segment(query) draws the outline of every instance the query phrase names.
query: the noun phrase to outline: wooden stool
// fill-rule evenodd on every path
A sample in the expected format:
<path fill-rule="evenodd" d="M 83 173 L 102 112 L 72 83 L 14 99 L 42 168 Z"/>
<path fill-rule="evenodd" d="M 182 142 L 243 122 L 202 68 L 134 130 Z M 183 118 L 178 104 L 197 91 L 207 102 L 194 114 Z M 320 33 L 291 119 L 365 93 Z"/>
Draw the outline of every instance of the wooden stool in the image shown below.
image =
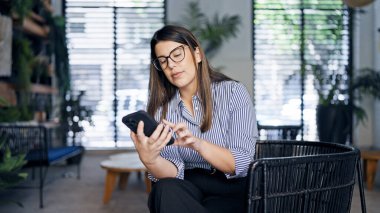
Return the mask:
<path fill-rule="evenodd" d="M 105 182 L 104 194 L 103 199 L 103 203 L 106 204 L 108 203 L 110 199 L 116 183 L 116 179 L 119 175 L 119 188 L 123 190 L 126 188 L 127 183 L 130 172 L 145 172 L 145 178 L 146 190 L 148 194 L 151 189 L 151 185 L 150 181 L 147 176 L 147 171 L 145 167 L 140 160 L 137 153 L 122 153 L 124 154 L 119 154 L 111 156 L 109 160 L 105 160 L 101 162 L 100 166 L 107 171 Z"/>
<path fill-rule="evenodd" d="M 364 175 L 364 179 L 366 180 L 367 188 L 368 190 L 372 190 L 374 188 L 374 184 L 377 167 L 377 163 L 380 158 L 380 150 L 361 150 L 361 158 L 363 159 Z"/>

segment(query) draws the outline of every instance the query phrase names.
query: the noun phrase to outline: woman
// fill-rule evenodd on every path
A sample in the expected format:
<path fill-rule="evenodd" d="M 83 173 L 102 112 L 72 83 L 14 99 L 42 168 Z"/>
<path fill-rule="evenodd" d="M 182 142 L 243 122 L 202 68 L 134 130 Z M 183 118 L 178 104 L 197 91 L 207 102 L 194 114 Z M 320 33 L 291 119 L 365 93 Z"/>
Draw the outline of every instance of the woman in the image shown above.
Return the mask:
<path fill-rule="evenodd" d="M 153 36 L 151 42 L 151 53 L 152 63 L 150 71 L 148 113 L 155 117 L 160 123 L 155 131 L 150 137 L 146 137 L 143 132 L 143 121 L 138 124 L 137 134 L 131 132 L 131 136 L 141 160 L 149 171 L 151 179 L 154 183 L 148 202 L 150 212 L 244 212 L 246 197 L 246 177 L 249 164 L 253 159 L 257 133 L 256 121 L 253 104 L 249 94 L 243 85 L 212 69 L 209 65 L 200 44 L 191 32 L 181 27 L 168 25 L 157 31 Z M 174 133 L 176 139 L 173 145 L 165 146 Z"/>

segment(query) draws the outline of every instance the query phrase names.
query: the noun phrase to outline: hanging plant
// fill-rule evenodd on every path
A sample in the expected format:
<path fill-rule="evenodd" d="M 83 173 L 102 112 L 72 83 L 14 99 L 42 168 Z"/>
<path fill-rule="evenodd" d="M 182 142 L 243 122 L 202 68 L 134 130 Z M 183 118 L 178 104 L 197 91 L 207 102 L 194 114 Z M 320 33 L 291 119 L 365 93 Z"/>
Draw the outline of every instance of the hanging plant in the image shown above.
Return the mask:
<path fill-rule="evenodd" d="M 28 14 L 29 16 L 30 10 L 31 12 L 33 5 L 34 7 L 34 1 L 32 0 L 11 0 L 11 13 L 15 14 L 16 15 L 18 19 L 23 20 Z"/>
<path fill-rule="evenodd" d="M 14 122 L 19 120 L 20 118 L 20 112 L 17 106 L 11 106 L 11 105 L 5 98 L 1 97 L 0 98 L 0 122 Z"/>
<path fill-rule="evenodd" d="M 56 16 L 49 20 L 48 21 L 52 29 L 49 35 L 52 45 L 52 50 L 55 57 L 55 71 L 57 76 L 59 89 L 60 93 L 64 97 L 66 93 L 70 90 L 70 80 L 69 63 L 69 59 L 67 46 L 65 26 L 65 21 L 64 17 Z"/>
<path fill-rule="evenodd" d="M 20 120 L 31 120 L 33 116 L 30 107 L 30 93 L 32 70 L 32 65 L 34 58 L 33 52 L 30 47 L 30 42 L 26 39 L 20 36 L 14 38 L 13 42 L 12 55 L 12 64 L 13 62 L 12 71 L 12 79 L 17 89 L 18 94 L 18 107 L 20 111 Z"/>

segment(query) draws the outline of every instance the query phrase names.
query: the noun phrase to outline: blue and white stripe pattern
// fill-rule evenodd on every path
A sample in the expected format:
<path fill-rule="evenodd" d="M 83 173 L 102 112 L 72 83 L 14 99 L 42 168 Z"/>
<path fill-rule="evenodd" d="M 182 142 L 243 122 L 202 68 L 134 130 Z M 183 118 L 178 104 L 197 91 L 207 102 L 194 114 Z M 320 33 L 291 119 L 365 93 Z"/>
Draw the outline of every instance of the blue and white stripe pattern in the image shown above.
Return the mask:
<path fill-rule="evenodd" d="M 251 98 L 246 88 L 241 83 L 233 81 L 225 81 L 212 84 L 213 109 L 211 129 L 206 132 L 202 133 L 200 127 L 202 122 L 203 112 L 200 100 L 197 96 L 193 96 L 193 101 L 194 117 L 192 117 L 190 112 L 186 108 L 178 92 L 169 103 L 167 115 L 165 119 L 173 123 L 178 123 L 182 122 L 186 123 L 193 135 L 215 144 L 229 149 L 234 157 L 236 170 L 234 175 L 229 174 L 225 174 L 227 178 L 243 177 L 247 175 L 249 163 L 253 160 L 255 148 L 255 144 L 258 136 L 255 112 Z M 193 149 L 173 145 L 167 146 L 161 151 L 161 156 L 175 164 L 178 169 L 177 178 L 184 179 L 184 169 L 200 168 L 211 169 L 211 165 L 206 161 Z M 155 117 L 156 120 L 160 120 L 161 111 L 159 109 Z M 150 177 L 154 181 L 158 180 L 151 176 Z"/>

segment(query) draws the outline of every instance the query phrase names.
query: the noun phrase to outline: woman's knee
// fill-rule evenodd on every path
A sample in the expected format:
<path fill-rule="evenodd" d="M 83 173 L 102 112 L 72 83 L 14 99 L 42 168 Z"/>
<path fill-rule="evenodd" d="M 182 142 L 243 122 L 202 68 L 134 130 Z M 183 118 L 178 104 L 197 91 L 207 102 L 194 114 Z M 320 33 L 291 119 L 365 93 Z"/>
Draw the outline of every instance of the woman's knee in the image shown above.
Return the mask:
<path fill-rule="evenodd" d="M 164 178 L 166 179 L 161 179 L 153 184 L 151 193 L 150 193 L 148 201 L 148 207 L 149 205 L 150 212 L 161 212 L 158 210 L 162 208 L 162 207 L 166 208 L 170 208 L 172 206 L 171 201 L 172 200 L 176 198 L 172 195 L 178 193 L 181 187 L 181 180 L 174 178 Z"/>
<path fill-rule="evenodd" d="M 191 183 L 185 180 L 178 179 L 174 178 L 166 178 L 158 181 L 154 184 L 148 200 L 148 205 L 151 212 L 160 212 L 161 209 L 165 209 L 165 211 L 170 212 L 176 212 L 180 209 L 186 212 L 184 209 L 186 209 L 190 206 L 192 207 L 191 211 L 186 211 L 191 213 L 196 212 L 205 212 L 205 210 L 201 203 L 203 196 L 199 189 L 198 189 Z"/>

